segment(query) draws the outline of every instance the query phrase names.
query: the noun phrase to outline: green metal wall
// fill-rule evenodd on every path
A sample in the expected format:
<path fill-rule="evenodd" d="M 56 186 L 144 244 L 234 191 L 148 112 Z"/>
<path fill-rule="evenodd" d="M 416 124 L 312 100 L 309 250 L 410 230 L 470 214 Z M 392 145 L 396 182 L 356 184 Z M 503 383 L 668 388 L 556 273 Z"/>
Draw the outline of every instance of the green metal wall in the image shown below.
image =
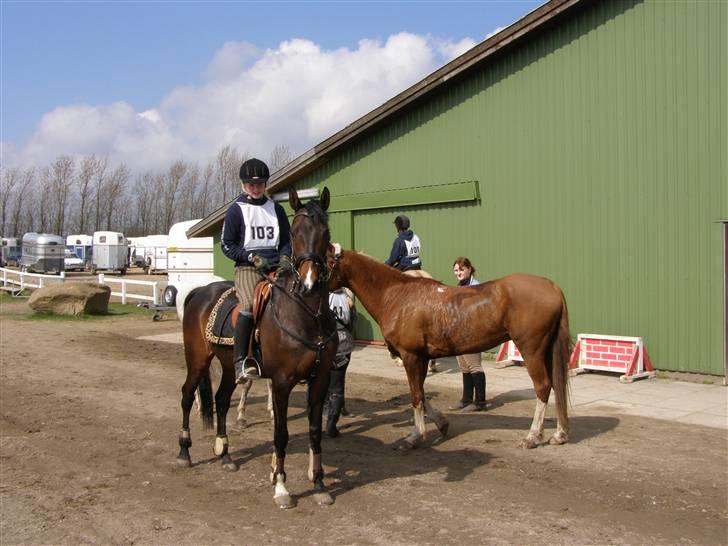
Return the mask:
<path fill-rule="evenodd" d="M 519 46 L 498 55 L 482 67 L 350 147 L 295 185 L 300 188 L 326 184 L 332 191 L 332 209 L 340 201 L 352 202 L 360 193 L 419 187 L 423 202 L 435 186 L 470 180 L 478 181 L 480 200 L 457 203 L 392 206 L 388 209 L 350 212 L 354 221 L 332 214 L 332 235 L 383 260 L 395 235 L 391 222 L 397 213 L 408 213 L 423 242 L 425 268 L 438 278 L 452 284 L 451 263 L 458 254 L 471 257 L 482 280 L 517 270 L 550 276 L 564 288 L 570 308 L 572 335 L 581 332 L 643 336 L 655 366 L 665 369 L 723 374 L 723 267 L 721 226 L 716 220 L 728 218 L 727 136 L 728 3 L 716 1 L 656 1 L 608 0 L 589 4 Z"/>

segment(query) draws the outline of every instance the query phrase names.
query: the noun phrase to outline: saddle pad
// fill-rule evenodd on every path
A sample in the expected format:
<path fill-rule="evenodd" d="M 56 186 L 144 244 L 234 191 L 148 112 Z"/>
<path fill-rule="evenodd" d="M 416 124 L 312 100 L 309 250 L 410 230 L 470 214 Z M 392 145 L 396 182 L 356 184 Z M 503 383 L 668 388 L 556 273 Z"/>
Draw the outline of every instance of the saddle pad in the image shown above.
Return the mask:
<path fill-rule="evenodd" d="M 227 345 L 232 346 L 234 343 L 234 332 L 235 324 L 239 310 L 239 303 L 233 286 L 221 295 L 211 312 L 205 330 L 206 339 L 210 342 L 217 345 Z"/>

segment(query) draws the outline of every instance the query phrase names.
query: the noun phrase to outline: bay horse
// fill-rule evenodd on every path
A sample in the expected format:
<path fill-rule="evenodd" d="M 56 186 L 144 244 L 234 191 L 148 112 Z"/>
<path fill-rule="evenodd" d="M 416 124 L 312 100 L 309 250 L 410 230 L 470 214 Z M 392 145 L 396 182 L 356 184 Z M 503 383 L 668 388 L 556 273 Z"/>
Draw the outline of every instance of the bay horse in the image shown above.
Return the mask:
<path fill-rule="evenodd" d="M 293 271 L 280 271 L 276 281 L 270 286 L 270 300 L 255 329 L 259 331 L 262 376 L 271 380 L 273 396 L 274 428 L 274 452 L 272 457 L 270 478 L 274 488 L 274 502 L 281 508 L 293 507 L 294 503 L 286 487 L 285 452 L 288 441 L 287 416 L 290 393 L 296 384 L 307 381 L 307 400 L 309 423 L 309 461 L 308 476 L 314 486 L 314 498 L 320 504 L 332 504 L 333 499 L 324 486 L 321 450 L 323 404 L 329 381 L 329 373 L 338 343 L 334 318 L 328 305 L 326 254 L 330 239 L 326 211 L 329 204 L 329 191 L 325 187 L 319 200 L 311 201 L 304 206 L 293 188 L 289 192 L 289 203 L 295 212 L 291 225 Z M 214 450 L 226 470 L 238 470 L 229 454 L 226 430 L 226 419 L 232 393 L 235 388 L 232 348 L 207 342 L 205 330 L 210 313 L 221 295 L 232 286 L 230 282 L 217 282 L 193 290 L 186 298 L 183 320 L 183 333 L 187 376 L 182 389 L 182 429 L 179 435 L 180 451 L 176 460 L 182 466 L 191 466 L 189 417 L 196 390 L 201 381 L 209 380 L 209 365 L 216 356 L 222 365 L 222 374 L 215 398 L 217 426 Z M 212 428 L 212 402 L 211 389 L 201 388 L 203 427 Z"/>
<path fill-rule="evenodd" d="M 537 447 L 542 441 L 545 411 L 552 387 L 556 395 L 557 429 L 549 441 L 550 445 L 568 442 L 568 362 L 571 346 L 566 301 L 560 288 L 548 278 L 518 273 L 470 287 L 451 287 L 433 280 L 408 276 L 389 266 L 354 251 L 343 251 L 337 243 L 329 247 L 328 264 L 330 271 L 329 288 L 349 287 L 378 324 L 390 351 L 400 356 L 407 374 L 414 413 L 414 429 L 405 439 L 404 448 L 416 447 L 425 437 L 424 413 L 434 421 L 443 436 L 447 434 L 448 420 L 425 399 L 424 384 L 429 359 L 455 355 L 482 352 L 508 340 L 513 340 L 523 356 L 537 396 L 535 413 L 529 432 L 520 445 L 527 448 Z"/>

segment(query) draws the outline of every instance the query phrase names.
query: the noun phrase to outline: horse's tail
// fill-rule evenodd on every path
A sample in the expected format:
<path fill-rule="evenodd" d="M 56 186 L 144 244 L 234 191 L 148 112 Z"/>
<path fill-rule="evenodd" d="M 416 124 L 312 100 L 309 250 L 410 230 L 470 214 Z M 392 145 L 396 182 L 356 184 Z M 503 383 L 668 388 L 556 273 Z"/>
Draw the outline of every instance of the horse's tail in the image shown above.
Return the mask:
<path fill-rule="evenodd" d="M 212 382 L 210 376 L 209 366 L 208 369 L 202 374 L 198 388 L 200 405 L 200 414 L 202 421 L 203 429 L 208 430 L 213 428 L 213 403 Z"/>
<path fill-rule="evenodd" d="M 562 301 L 561 314 L 559 326 L 554 343 L 552 347 L 552 386 L 554 390 L 556 398 L 556 406 L 558 418 L 562 424 L 564 431 L 568 433 L 569 428 L 568 423 L 569 384 L 568 380 L 569 376 L 569 362 L 572 346 L 569 328 L 568 311 L 565 299 L 562 293 L 561 297 Z"/>

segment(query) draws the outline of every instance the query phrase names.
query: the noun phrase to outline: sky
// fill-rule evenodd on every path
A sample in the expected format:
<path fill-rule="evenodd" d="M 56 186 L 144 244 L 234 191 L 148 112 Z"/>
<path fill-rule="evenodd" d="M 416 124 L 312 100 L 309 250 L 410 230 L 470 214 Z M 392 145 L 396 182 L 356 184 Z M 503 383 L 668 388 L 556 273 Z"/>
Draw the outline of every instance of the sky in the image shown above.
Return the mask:
<path fill-rule="evenodd" d="M 302 153 L 499 30 L 519 19 L 543 3 L 535 0 L 468 1 L 312 2 L 196 2 L 192 1 L 44 2 L 0 0 L 0 166 L 43 166 L 62 153 L 73 156 L 100 155 L 138 170 L 164 168 L 176 159 L 205 162 L 228 143 L 244 153 L 266 159 L 275 145 L 288 146 L 294 156 Z"/>

